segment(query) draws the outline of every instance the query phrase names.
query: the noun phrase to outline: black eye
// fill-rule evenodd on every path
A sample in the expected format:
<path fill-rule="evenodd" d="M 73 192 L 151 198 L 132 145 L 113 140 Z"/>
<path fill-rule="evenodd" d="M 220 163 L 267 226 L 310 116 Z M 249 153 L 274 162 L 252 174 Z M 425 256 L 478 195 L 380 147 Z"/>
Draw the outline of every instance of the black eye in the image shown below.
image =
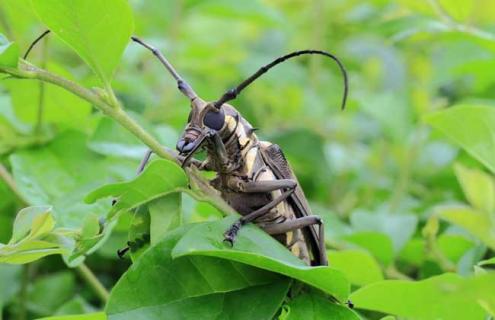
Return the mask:
<path fill-rule="evenodd" d="M 210 128 L 218 131 L 219 130 L 223 127 L 225 119 L 225 115 L 223 111 L 224 110 L 221 110 L 217 112 L 213 111 L 208 111 L 204 117 L 203 122 L 206 126 Z"/>

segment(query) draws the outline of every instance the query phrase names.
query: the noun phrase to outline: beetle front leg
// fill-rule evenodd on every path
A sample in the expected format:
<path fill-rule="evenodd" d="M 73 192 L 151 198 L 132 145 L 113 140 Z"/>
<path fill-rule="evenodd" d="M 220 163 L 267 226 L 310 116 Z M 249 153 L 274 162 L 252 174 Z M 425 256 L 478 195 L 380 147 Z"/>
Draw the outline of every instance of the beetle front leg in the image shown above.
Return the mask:
<path fill-rule="evenodd" d="M 299 229 L 313 225 L 318 224 L 319 228 L 319 260 L 321 265 L 328 265 L 328 261 L 325 248 L 324 225 L 322 219 L 318 216 L 313 215 L 302 217 L 281 223 L 268 225 L 263 228 L 266 232 L 272 235 L 282 234 Z"/>
<path fill-rule="evenodd" d="M 140 174 L 148 163 L 153 153 L 152 149 L 148 149 L 145 155 L 141 161 L 139 166 L 137 170 L 137 174 Z M 204 169 L 205 168 L 205 164 L 203 162 L 193 158 L 187 161 L 191 164 L 195 166 L 200 169 Z M 172 152 L 171 153 L 175 158 L 181 162 L 183 161 L 185 157 Z"/>

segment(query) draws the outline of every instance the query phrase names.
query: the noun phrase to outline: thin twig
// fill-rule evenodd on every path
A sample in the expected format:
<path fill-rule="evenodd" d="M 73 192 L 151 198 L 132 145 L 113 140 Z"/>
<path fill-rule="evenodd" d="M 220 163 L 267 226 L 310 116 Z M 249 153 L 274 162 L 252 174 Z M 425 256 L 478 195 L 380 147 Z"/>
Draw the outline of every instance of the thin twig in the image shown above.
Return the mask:
<path fill-rule="evenodd" d="M 29 204 L 28 200 L 27 200 L 17 187 L 13 178 L 9 171 L 7 170 L 3 164 L 0 164 L 0 179 L 4 181 L 6 185 L 7 185 L 22 204 L 24 206 L 28 206 Z"/>
<path fill-rule="evenodd" d="M 105 287 L 102 284 L 91 270 L 83 263 L 75 268 L 78 273 L 81 277 L 93 290 L 95 294 L 96 294 L 103 304 L 107 303 L 109 299 L 109 293 Z"/>
<path fill-rule="evenodd" d="M 463 24 L 455 20 L 445 9 L 439 2 L 438 0 L 427 0 L 435 12 L 443 21 L 446 26 L 453 30 L 487 40 L 491 41 L 495 41 L 495 34 L 489 32 L 475 27 Z"/>
<path fill-rule="evenodd" d="M 45 100 L 45 83 L 41 81 L 39 83 L 39 95 L 38 104 L 37 119 L 35 127 L 35 133 L 40 133 L 42 128 L 44 110 Z M 44 37 L 42 45 L 42 48 L 41 67 L 44 68 L 46 67 L 47 58 L 48 44 L 48 37 Z"/>

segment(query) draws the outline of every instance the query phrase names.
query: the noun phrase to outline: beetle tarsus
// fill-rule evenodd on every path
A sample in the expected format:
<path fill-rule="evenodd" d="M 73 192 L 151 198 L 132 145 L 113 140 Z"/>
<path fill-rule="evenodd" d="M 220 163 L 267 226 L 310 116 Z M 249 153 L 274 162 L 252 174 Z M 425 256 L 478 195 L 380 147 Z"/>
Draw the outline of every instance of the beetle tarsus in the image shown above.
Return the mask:
<path fill-rule="evenodd" d="M 237 221 L 229 227 L 229 228 L 224 234 L 224 242 L 228 242 L 230 245 L 232 247 L 237 237 L 237 235 L 241 227 L 241 223 L 239 220 Z"/>
<path fill-rule="evenodd" d="M 117 254 L 120 259 L 123 259 L 125 255 L 130 249 L 130 248 L 128 245 L 127 247 L 117 250 Z"/>

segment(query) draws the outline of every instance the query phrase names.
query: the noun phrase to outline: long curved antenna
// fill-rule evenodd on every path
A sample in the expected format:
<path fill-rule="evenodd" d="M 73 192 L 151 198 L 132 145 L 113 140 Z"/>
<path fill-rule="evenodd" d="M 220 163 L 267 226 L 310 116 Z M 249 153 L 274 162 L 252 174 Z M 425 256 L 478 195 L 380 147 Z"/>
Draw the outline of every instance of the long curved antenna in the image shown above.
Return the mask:
<path fill-rule="evenodd" d="M 348 79 L 347 72 L 345 68 L 339 59 L 334 55 L 330 53 L 324 51 L 316 50 L 302 50 L 300 51 L 296 51 L 280 57 L 276 59 L 270 63 L 262 67 L 255 73 L 251 76 L 245 80 L 236 87 L 227 91 L 221 98 L 214 103 L 214 105 L 217 109 L 221 107 L 224 103 L 234 99 L 239 95 L 241 91 L 270 69 L 275 66 L 291 58 L 302 55 L 307 54 L 318 54 L 326 56 L 330 58 L 335 61 L 338 65 L 340 69 L 344 79 L 344 90 L 341 108 L 343 110 L 346 104 L 348 93 Z"/>
<path fill-rule="evenodd" d="M 169 72 L 177 82 L 178 89 L 187 97 L 192 101 L 193 100 L 198 97 L 197 95 L 189 84 L 183 80 L 181 76 L 177 72 L 174 68 L 159 50 L 152 46 L 146 43 L 136 36 L 132 36 L 131 39 L 135 42 L 141 45 L 152 52 L 156 56 Z"/>
<path fill-rule="evenodd" d="M 47 30 L 45 31 L 33 41 L 25 53 L 23 57 L 24 60 L 26 60 L 29 54 L 39 41 L 41 40 L 52 31 L 48 30 Z"/>

